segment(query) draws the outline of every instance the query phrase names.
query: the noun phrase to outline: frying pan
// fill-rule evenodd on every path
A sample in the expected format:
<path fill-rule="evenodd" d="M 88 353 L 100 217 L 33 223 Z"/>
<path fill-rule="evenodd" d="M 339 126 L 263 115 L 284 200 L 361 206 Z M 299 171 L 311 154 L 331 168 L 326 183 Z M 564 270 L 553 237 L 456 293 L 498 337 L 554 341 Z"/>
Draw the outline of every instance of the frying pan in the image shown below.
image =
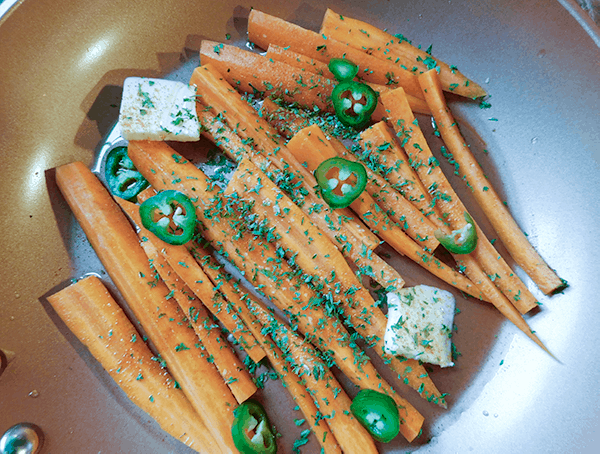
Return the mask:
<path fill-rule="evenodd" d="M 520 270 L 516 269 L 543 305 L 527 321 L 560 361 L 546 355 L 488 306 L 459 297 L 455 343 L 462 354 L 454 368 L 431 371 L 440 390 L 449 392 L 449 410 L 440 409 L 404 393 L 426 417 L 424 435 L 410 446 L 398 438 L 381 451 L 434 453 L 463 452 L 508 453 L 591 452 L 598 443 L 600 383 L 598 281 L 600 182 L 599 120 L 600 90 L 600 33 L 591 21 L 570 14 L 577 6 L 567 1 L 516 0 L 384 1 L 270 1 L 84 0 L 24 0 L 8 10 L 0 22 L 0 194 L 2 235 L 0 267 L 0 347 L 17 353 L 0 378 L 0 433 L 17 422 L 30 421 L 46 431 L 46 453 L 189 452 L 132 404 L 43 301 L 45 296 L 87 272 L 95 272 L 111 284 L 56 189 L 51 168 L 79 159 L 91 167 L 117 117 L 123 79 L 130 76 L 182 78 L 197 61 L 198 44 L 205 38 L 244 45 L 247 14 L 251 6 L 317 31 L 326 7 L 403 35 L 426 47 L 433 44 L 433 53 L 488 89 L 492 108 L 483 110 L 476 103 L 448 98 L 481 164 L 538 251 L 571 286 L 561 294 L 546 298 Z M 303 427 L 296 427 L 294 405 L 278 383 L 271 380 L 260 394 L 282 434 L 281 451 L 288 453 Z M 396 256 L 389 258 L 409 282 L 444 286 Z M 479 213 L 465 191 L 466 206 Z M 313 439 L 304 452 L 319 450 Z M 488 224 L 482 227 L 493 236 Z"/>

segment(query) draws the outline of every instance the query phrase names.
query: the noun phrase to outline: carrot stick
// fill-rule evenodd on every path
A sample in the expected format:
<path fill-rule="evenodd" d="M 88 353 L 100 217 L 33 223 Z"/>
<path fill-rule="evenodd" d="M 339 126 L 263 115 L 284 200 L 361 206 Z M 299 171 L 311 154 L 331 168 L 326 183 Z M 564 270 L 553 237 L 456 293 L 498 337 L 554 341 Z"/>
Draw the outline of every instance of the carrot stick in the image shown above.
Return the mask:
<path fill-rule="evenodd" d="M 239 91 L 247 93 L 259 94 L 264 97 L 279 99 L 288 103 L 296 103 L 310 110 L 317 108 L 321 111 L 334 114 L 335 110 L 331 101 L 331 93 L 337 82 L 311 71 L 283 62 L 233 46 L 205 40 L 201 44 L 200 54 L 203 65 L 209 64 L 213 66 L 224 76 L 227 81 Z M 411 106 L 416 112 L 430 114 L 430 110 L 422 98 L 410 97 Z M 384 109 L 379 104 L 372 115 L 373 121 L 381 121 L 385 115 Z M 382 93 L 390 89 L 386 86 L 375 84 L 369 84 L 376 92 Z"/>
<path fill-rule="evenodd" d="M 439 80 L 435 72 L 430 71 L 421 75 L 419 79 L 426 99 L 431 106 L 437 126 L 447 147 L 453 158 L 459 164 L 459 171 L 470 188 L 475 198 L 494 228 L 503 243 L 516 262 L 533 280 L 545 294 L 550 294 L 565 287 L 565 284 L 540 256 L 523 233 L 489 181 L 467 145 L 450 110 L 447 106 L 440 88 Z"/>
<path fill-rule="evenodd" d="M 392 222 L 376 203 L 369 194 L 363 192 L 351 205 L 352 209 L 385 241 L 399 253 L 406 256 L 442 280 L 464 292 L 475 296 L 479 296 L 479 291 L 469 279 L 453 270 L 425 251 Z M 320 136 L 314 132 L 310 133 L 304 129 L 288 142 L 288 148 L 299 159 L 303 159 L 309 169 L 314 171 L 322 161 L 337 155 L 320 131 Z"/>
<path fill-rule="evenodd" d="M 174 290 L 174 296 L 194 329 L 223 378 L 231 390 L 238 403 L 242 403 L 252 396 L 258 389 L 243 364 L 238 358 L 227 340 L 219 334 L 219 327 L 212 322 L 208 312 L 199 300 L 193 296 L 192 292 L 187 285 L 181 282 L 179 277 L 151 241 L 142 241 L 143 247 L 161 277 L 172 291 Z M 259 347 L 254 351 L 262 351 Z M 217 331 L 212 332 L 213 328 Z"/>
<path fill-rule="evenodd" d="M 210 140 L 222 150 L 229 158 L 235 162 L 240 161 L 243 157 L 252 155 L 252 150 L 247 142 L 244 142 L 240 136 L 231 128 L 226 124 L 222 118 L 218 117 L 198 102 L 198 106 L 197 111 L 199 120 L 201 127 L 201 132 L 202 136 Z"/>
<path fill-rule="evenodd" d="M 219 81 L 219 74 L 209 66 L 196 70 L 192 80 L 193 84 L 204 87 L 209 98 L 203 97 L 203 101 L 212 106 L 216 105 L 228 113 L 228 117 L 234 116 L 230 121 L 238 132 L 242 130 L 251 131 L 254 124 L 258 123 L 253 135 L 247 135 L 243 141 L 222 121 L 202 108 L 197 109 L 204 129 L 229 156 L 236 160 L 245 155 L 261 168 L 265 168 L 275 163 L 287 171 L 292 171 L 296 177 L 304 179 L 305 183 L 303 187 L 306 191 L 299 200 L 302 210 L 310 216 L 329 237 L 333 243 L 367 275 L 371 276 L 385 288 L 401 288 L 404 282 L 400 275 L 381 258 L 369 251 L 379 244 L 379 239 L 366 228 L 361 222 L 356 220 L 349 209 L 330 211 L 327 206 L 320 201 L 313 189 L 316 184 L 314 177 L 301 166 L 285 147 L 279 145 L 275 138 L 276 134 L 271 127 L 259 118 L 253 110 L 245 117 L 236 116 L 237 111 L 242 111 L 248 107 L 244 102 L 235 110 L 228 107 L 240 101 L 232 93 L 232 88 L 223 81 Z M 265 149 L 261 154 L 249 149 L 249 144 L 258 141 L 265 145 Z M 214 96 L 215 91 L 220 91 L 221 97 Z M 245 125 L 244 128 L 237 127 L 241 124 Z"/>
<path fill-rule="evenodd" d="M 246 102 L 233 89 L 210 64 L 196 69 L 193 74 L 190 83 L 197 86 L 199 95 L 198 100 L 203 104 L 210 107 L 214 114 L 221 117 L 247 144 L 251 145 L 249 158 L 260 168 L 276 168 L 284 174 L 278 173 L 273 177 L 280 177 L 283 182 L 293 189 L 293 198 L 303 202 L 306 194 L 316 197 L 314 189 L 314 178 L 311 173 L 301 166 L 287 148 L 274 129 Z M 369 249 L 373 249 L 379 244 L 379 240 L 364 224 L 353 217 L 350 210 L 339 210 L 331 211 L 321 203 L 316 209 L 329 215 L 331 225 L 360 240 L 357 244 L 364 243 Z M 200 116 L 203 108 L 197 104 L 197 110 Z"/>
<path fill-rule="evenodd" d="M 310 217 L 342 252 L 347 259 L 356 265 L 362 275 L 370 277 L 381 285 L 385 289 L 392 291 L 402 288 L 405 282 L 397 271 L 371 250 L 374 244 L 363 241 L 364 236 L 355 236 L 356 229 L 345 228 L 346 224 L 341 223 L 335 224 L 331 222 L 332 213 L 312 191 L 307 193 L 304 198 L 304 203 L 300 204 L 303 212 Z M 238 160 L 245 156 L 253 161 L 264 162 L 256 157 L 238 135 L 209 112 L 202 110 L 198 114 L 203 127 L 203 134 L 220 147 L 231 159 Z M 344 219 L 348 220 L 348 216 L 344 213 Z M 313 177 L 313 181 L 309 186 L 316 184 Z M 362 230 L 367 227 L 358 227 Z M 375 236 L 375 241 L 379 240 Z"/>
<path fill-rule="evenodd" d="M 301 70 L 306 74 L 310 73 L 322 75 L 332 81 L 332 85 L 328 85 L 327 94 L 329 99 L 335 83 L 335 77 L 328 69 L 325 63 L 311 59 L 288 49 L 283 49 L 278 46 L 269 45 L 265 58 L 284 63 Z M 410 101 L 412 108 L 420 113 L 430 114 L 429 108 L 422 98 L 411 97 Z M 371 116 L 372 121 L 382 121 L 385 117 L 385 111 L 379 102 Z M 390 89 L 386 86 L 366 82 L 376 93 L 381 93 Z M 335 114 L 335 110 L 331 103 L 328 107 L 327 112 Z M 279 49 L 277 52 L 273 52 L 273 48 Z M 325 75 L 324 68 L 327 75 Z"/>
<path fill-rule="evenodd" d="M 288 48 L 281 47 L 274 44 L 269 44 L 266 53 L 266 57 L 273 60 L 288 64 L 304 71 L 317 74 L 331 80 L 335 80 L 335 76 L 330 72 L 326 63 L 293 51 Z"/>
<path fill-rule="evenodd" d="M 99 279 L 94 276 L 90 276 L 48 297 L 49 302 L 60 317 L 77 338 L 81 341 L 126 394 L 128 398 L 158 422 L 162 429 L 198 452 L 212 453 L 221 452 L 219 447 L 203 422 L 181 390 L 176 388 L 170 374 L 161 367 L 130 321 Z"/>
<path fill-rule="evenodd" d="M 223 378 L 238 402 L 242 403 L 253 395 L 257 389 L 250 376 L 227 341 L 219 333 L 219 326 L 214 324 L 202 302 L 196 298 L 189 287 L 181 281 L 179 277 L 160 252 L 158 248 L 162 242 L 142 226 L 140 221 L 140 231 L 138 235 L 141 240 L 141 244 L 154 268 L 167 286 L 183 312 Z M 122 208 L 135 221 L 139 221 L 139 217 L 137 205 L 122 199 L 117 199 Z"/>
<path fill-rule="evenodd" d="M 371 436 L 352 414 L 350 410 L 351 400 L 332 373 L 327 365 L 319 356 L 314 347 L 289 328 L 287 324 L 268 311 L 258 302 L 251 298 L 247 298 L 246 304 L 263 326 L 263 332 L 269 333 L 275 342 L 275 347 L 283 354 L 293 374 L 302 377 L 310 393 L 318 404 L 334 435 L 339 442 L 344 453 L 378 453 Z"/>
<path fill-rule="evenodd" d="M 334 454 L 340 452 L 340 448 L 336 438 L 329 433 L 329 426 L 325 419 L 319 416 L 320 412 L 317 408 L 306 388 L 298 376 L 290 370 L 281 351 L 262 332 L 262 326 L 247 306 L 246 301 L 251 296 L 243 292 L 240 283 L 229 274 L 224 272 L 223 267 L 207 249 L 201 245 L 195 242 L 189 247 L 195 258 L 214 284 L 223 294 L 239 315 L 263 348 L 268 359 L 282 380 L 286 389 L 294 399 L 309 422 L 311 428 L 325 452 Z M 321 409 L 323 404 L 319 404 Z"/>
<path fill-rule="evenodd" d="M 290 138 L 298 131 L 312 124 L 312 117 L 309 111 L 296 108 L 293 109 L 282 106 L 267 98 L 263 102 L 260 111 L 261 116 L 267 120 L 283 137 Z"/>
<path fill-rule="evenodd" d="M 247 329 L 242 320 L 228 307 L 223 307 L 225 303 L 222 296 L 210 283 L 206 276 L 197 264 L 185 246 L 175 246 L 162 241 L 142 226 L 138 206 L 117 197 L 116 199 L 120 206 L 139 228 L 141 233 L 142 245 L 146 253 L 160 250 L 161 255 L 167 262 L 163 265 L 171 270 L 184 281 L 186 289 L 199 298 L 202 303 L 202 308 L 208 308 L 214 316 L 218 318 L 227 330 L 232 333 L 244 350 L 257 362 L 264 358 L 264 353 L 252 335 Z M 190 306 L 190 301 L 184 303 L 183 311 L 189 319 L 190 307 L 194 312 L 197 308 Z M 145 197 L 143 192 L 138 195 L 138 200 L 143 201 Z M 145 245 L 149 241 L 153 245 Z M 233 378 L 226 378 L 230 382 Z M 164 263 L 161 259 L 156 260 Z"/>
<path fill-rule="evenodd" d="M 342 453 L 342 449 L 333 432 L 328 421 L 323 418 L 323 405 L 320 401 L 318 409 L 309 391 L 304 384 L 305 380 L 300 378 L 290 369 L 285 356 L 277 346 L 271 341 L 265 337 L 261 340 L 263 347 L 268 353 L 268 357 L 271 364 L 283 382 L 284 387 L 290 394 L 306 418 L 309 426 L 322 448 L 322 452 L 329 454 Z M 356 432 L 353 432 L 353 438 L 356 436 Z M 349 450 L 344 450 L 344 452 L 352 452 Z"/>
<path fill-rule="evenodd" d="M 366 81 L 382 85 L 391 84 L 397 84 L 405 88 L 406 92 L 415 97 L 423 99 L 415 75 L 390 61 L 382 60 L 355 49 L 341 42 L 325 37 L 320 34 L 288 22 L 284 20 L 253 9 L 250 13 L 248 24 L 248 39 L 265 50 L 271 44 L 289 48 L 296 52 L 327 64 L 331 58 L 345 58 L 360 66 L 360 76 Z"/>
<path fill-rule="evenodd" d="M 267 50 L 266 57 L 267 59 L 287 64 L 307 73 L 313 73 L 334 81 L 335 77 L 329 70 L 327 64 L 303 55 L 293 51 L 288 48 L 282 48 L 278 46 L 270 44 Z M 431 115 L 429 108 L 425 101 L 420 98 L 408 95 L 409 102 L 414 112 Z M 388 85 L 366 82 L 373 90 L 380 94 L 393 88 Z M 372 120 L 382 120 L 385 116 L 385 111 L 379 103 L 372 115 Z"/>
<path fill-rule="evenodd" d="M 329 240 L 279 188 L 257 167 L 248 160 L 242 159 L 223 193 L 249 213 L 253 213 L 253 220 L 260 219 L 264 221 L 266 227 L 278 233 L 274 242 L 279 243 L 293 254 L 295 263 L 309 275 L 315 275 L 324 280 L 349 278 L 357 281 L 356 277 L 339 251 Z"/>
<path fill-rule="evenodd" d="M 272 60 L 264 56 L 232 46 L 211 41 L 203 40 L 200 51 L 201 63 L 205 65 L 210 63 L 225 77 L 228 82 L 238 90 L 248 93 L 259 92 L 267 97 L 280 98 L 289 103 L 296 102 L 309 108 L 316 107 L 323 111 L 333 112 L 333 107 L 331 101 L 331 92 L 336 82 L 314 73 L 303 71 L 287 64 Z"/>
<path fill-rule="evenodd" d="M 259 323 L 251 312 L 247 308 L 242 298 L 238 296 L 240 292 L 239 284 L 229 274 L 224 271 L 223 267 L 206 247 L 194 241 L 187 245 L 190 252 L 198 264 L 206 274 L 215 287 L 224 295 L 232 309 L 243 321 L 247 327 L 261 345 L 262 345 Z M 268 353 L 263 349 L 266 355 Z"/>
<path fill-rule="evenodd" d="M 101 183 L 82 162 L 77 162 L 56 168 L 56 177 L 59 188 L 111 278 L 162 357 L 166 362 L 171 373 L 181 386 L 189 400 L 203 420 L 223 452 L 236 452 L 230 432 L 233 419 L 233 410 L 238 404 L 215 367 L 204 358 L 201 351 L 194 347 L 197 338 L 194 332 L 178 322 L 181 318 L 176 303 L 165 299 L 170 290 L 161 282 L 153 282 L 153 272 L 133 230 L 124 214 Z"/>
<path fill-rule="evenodd" d="M 404 230 L 406 234 L 428 251 L 434 251 L 439 243 L 434 234 L 436 227 L 419 210 L 400 194 L 382 177 L 368 169 L 369 179 L 366 190 L 391 219 Z M 346 158 L 352 160 L 357 160 L 348 154 Z"/>
<path fill-rule="evenodd" d="M 407 160 L 397 159 L 396 155 L 403 152 L 398 146 L 391 132 L 384 122 L 379 122 L 361 133 L 361 137 L 367 156 L 362 158 L 368 163 L 367 170 L 370 181 L 367 190 L 388 213 L 396 211 L 409 219 L 395 219 L 393 215 L 389 216 L 395 221 L 407 226 L 406 231 L 412 239 L 417 239 L 417 233 L 413 228 L 416 222 L 425 224 L 424 231 L 418 234 L 420 238 L 430 237 L 424 246 L 433 250 L 437 245 L 437 241 L 433 235 L 434 229 L 443 223 L 439 221 L 433 224 L 433 219 L 421 217 L 413 207 L 421 209 L 423 214 L 431 215 L 430 198 L 425 189 Z M 262 108 L 263 117 L 276 128 L 281 135 L 291 137 L 304 128 L 309 128 L 316 124 L 308 118 L 304 118 L 295 110 L 284 108 L 265 98 Z M 351 160 L 357 160 L 354 156 L 343 149 L 335 147 L 339 155 Z M 403 194 L 410 205 L 398 199 L 398 193 Z M 328 124 L 318 125 L 326 133 L 334 135 L 326 130 Z M 374 172 L 371 167 L 375 168 L 380 174 Z M 389 185 L 382 174 L 390 181 Z M 337 141 L 330 141 L 335 145 Z"/>
<path fill-rule="evenodd" d="M 392 121 L 408 155 L 412 164 L 425 184 L 436 189 L 436 208 L 443 209 L 447 219 L 454 230 L 465 226 L 464 214 L 467 210 L 453 190 L 436 162 L 432 159 L 432 155 L 420 129 L 414 122 L 410 108 L 401 95 L 392 98 L 384 98 L 384 104 L 391 114 Z M 478 285 L 482 292 L 495 307 L 544 350 L 550 354 L 546 348 L 529 327 L 516 308 L 481 269 L 477 259 L 480 254 L 485 254 L 486 250 L 482 247 L 486 240 L 485 236 L 478 227 L 478 244 L 473 253 L 465 255 L 454 255 L 455 260 L 465 267 L 465 273 Z M 496 279 L 495 283 L 504 279 Z M 449 232 L 447 226 L 445 231 Z"/>
<path fill-rule="evenodd" d="M 358 270 L 356 275 L 359 277 L 365 276 L 370 278 L 376 282 L 387 292 L 391 292 L 399 290 L 404 286 L 405 282 L 401 275 L 380 256 L 366 248 L 362 249 L 355 247 L 349 249 L 345 247 L 342 251 L 349 263 L 353 263 Z"/>
<path fill-rule="evenodd" d="M 483 88 L 460 73 L 454 66 L 450 66 L 417 47 L 411 45 L 409 41 L 401 37 L 394 36 L 365 22 L 337 14 L 330 9 L 327 9 L 322 24 L 320 32 L 326 36 L 348 45 L 353 48 L 383 60 L 391 62 L 399 67 L 411 70 L 416 67 L 419 72 L 429 71 L 434 65 L 440 72 L 440 78 L 444 90 L 470 98 L 484 97 L 486 93 Z"/>
<path fill-rule="evenodd" d="M 392 131 L 385 122 L 379 122 L 361 132 L 360 137 L 365 153 L 364 160 L 381 175 L 385 177 L 397 190 L 409 200 L 439 228 L 444 224 L 433 214 L 431 199 L 426 189 L 410 165 L 408 158 L 404 152 L 399 146 Z"/>
<path fill-rule="evenodd" d="M 412 406 L 395 392 L 391 386 L 380 377 L 368 357 L 362 350 L 352 347 L 349 334 L 337 319 L 326 315 L 319 297 L 304 281 L 293 280 L 294 272 L 287 262 L 279 256 L 269 242 L 247 231 L 244 223 L 223 197 L 210 191 L 204 173 L 178 154 L 164 142 L 131 141 L 127 152 L 135 166 L 155 188 L 179 190 L 190 197 L 195 205 L 198 218 L 205 228 L 202 234 L 219 252 L 233 262 L 252 284 L 283 311 L 289 313 L 305 336 L 318 348 L 335 358 L 336 364 L 354 383 L 389 393 L 398 403 L 412 412 L 416 412 Z M 416 437 L 421 429 L 412 423 L 418 422 L 418 418 L 414 417 L 405 422 L 412 424 L 404 429 Z"/>
<path fill-rule="evenodd" d="M 406 153 L 400 147 L 387 126 L 382 122 L 362 132 L 363 145 L 369 153 L 369 163 L 379 169 L 382 174 L 400 190 L 404 189 L 406 195 L 410 194 L 410 198 L 416 206 L 420 206 L 423 212 L 428 213 L 428 218 L 439 229 L 446 231 L 448 227 L 430 207 L 434 205 L 429 194 L 425 190 L 423 184 L 409 164 L 410 160 Z M 477 261 L 487 270 L 489 274 L 499 279 L 495 282 L 523 314 L 537 305 L 536 299 L 502 259 L 499 260 L 497 253 L 478 226 L 476 227 L 482 240 L 481 245 L 484 253 L 477 252 Z M 389 97 L 393 97 L 395 93 L 390 93 Z"/>
<path fill-rule="evenodd" d="M 352 213 L 347 210 L 341 210 L 331 211 L 314 192 L 314 177 L 298 164 L 293 157 L 284 159 L 270 158 L 282 150 L 277 146 L 273 152 L 263 153 L 257 153 L 247 146 L 251 138 L 243 139 L 239 136 L 226 124 L 209 112 L 203 111 L 199 116 L 204 130 L 203 134 L 209 138 L 223 150 L 227 156 L 237 161 L 248 159 L 262 168 L 268 167 L 273 168 L 273 163 L 281 167 L 273 169 L 269 172 L 269 178 L 283 182 L 283 186 L 286 191 L 312 220 L 320 226 L 332 240 L 337 247 L 341 249 L 359 248 L 363 246 L 370 250 L 374 249 L 379 243 L 379 239 L 374 235 L 359 220 L 352 218 Z M 294 176 L 298 179 L 303 185 L 296 183 Z M 302 190 L 298 191 L 301 186 Z"/>
<path fill-rule="evenodd" d="M 403 125 L 410 125 L 411 132 L 407 133 L 412 137 L 401 136 L 410 162 L 414 165 L 422 181 L 426 183 L 428 187 L 435 188 L 435 208 L 441 218 L 447 220 L 454 229 L 458 229 L 465 225 L 464 213 L 466 209 L 452 188 L 432 154 L 418 125 L 414 121 L 414 117 L 402 97 L 391 94 L 392 98 L 385 97 L 387 103 L 393 103 L 393 115 L 400 119 L 401 125 L 395 123 L 400 135 L 408 129 Z M 478 225 L 475 223 L 479 240 L 478 246 L 472 254 L 475 259 L 489 276 L 494 276 L 494 283 L 522 314 L 537 306 L 537 300 L 529 290 L 497 252 Z M 442 230 L 448 229 L 442 226 Z"/>
<path fill-rule="evenodd" d="M 177 246 L 163 242 L 142 226 L 137 206 L 121 199 L 117 199 L 123 209 L 140 229 L 143 238 L 151 238 L 172 270 L 183 280 L 187 288 L 202 301 L 203 305 L 211 312 L 236 339 L 241 346 L 256 363 L 262 360 L 266 355 L 237 312 L 227 304 L 222 295 L 212 284 L 202 269 L 186 246 Z M 138 195 L 138 201 L 143 202 L 148 196 L 148 188 Z M 189 308 L 184 308 L 184 313 L 189 314 Z M 247 392 L 251 390 L 247 382 Z"/>

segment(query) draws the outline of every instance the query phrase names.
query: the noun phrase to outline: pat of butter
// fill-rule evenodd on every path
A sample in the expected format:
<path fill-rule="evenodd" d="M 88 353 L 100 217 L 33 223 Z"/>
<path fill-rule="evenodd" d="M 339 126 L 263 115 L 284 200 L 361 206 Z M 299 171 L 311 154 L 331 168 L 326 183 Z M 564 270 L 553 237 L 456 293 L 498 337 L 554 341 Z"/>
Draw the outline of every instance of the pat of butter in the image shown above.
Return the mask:
<path fill-rule="evenodd" d="M 200 127 L 196 111 L 195 97 L 196 93 L 195 88 L 181 82 L 135 77 L 125 78 L 119 120 L 122 135 L 127 140 L 181 141 L 183 142 L 199 140 L 200 132 Z"/>
<path fill-rule="evenodd" d="M 434 287 L 423 285 L 419 285 L 414 287 L 404 288 L 394 293 L 387 293 L 388 313 L 388 318 L 384 341 L 384 348 L 388 353 L 416 359 L 443 367 L 453 366 L 451 350 L 451 334 L 455 309 L 455 299 L 451 293 Z"/>

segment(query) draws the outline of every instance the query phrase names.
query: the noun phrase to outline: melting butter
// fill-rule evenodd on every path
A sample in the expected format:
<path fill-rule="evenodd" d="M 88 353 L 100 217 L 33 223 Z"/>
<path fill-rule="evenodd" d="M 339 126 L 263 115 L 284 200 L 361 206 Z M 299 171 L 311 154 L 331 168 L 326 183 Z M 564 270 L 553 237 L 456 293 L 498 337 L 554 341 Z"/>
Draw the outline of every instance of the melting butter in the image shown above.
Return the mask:
<path fill-rule="evenodd" d="M 388 353 L 416 359 L 443 367 L 453 366 L 451 337 L 455 307 L 455 299 L 450 292 L 426 285 L 418 285 L 414 287 L 403 288 L 396 292 L 387 294 L 388 314 L 388 320 L 384 340 L 384 348 Z"/>
<path fill-rule="evenodd" d="M 119 118 L 119 123 L 123 137 L 127 140 L 146 140 L 195 141 L 199 140 L 200 128 L 198 117 L 196 111 L 196 88 L 180 82 L 157 79 L 131 77 L 125 79 Z"/>

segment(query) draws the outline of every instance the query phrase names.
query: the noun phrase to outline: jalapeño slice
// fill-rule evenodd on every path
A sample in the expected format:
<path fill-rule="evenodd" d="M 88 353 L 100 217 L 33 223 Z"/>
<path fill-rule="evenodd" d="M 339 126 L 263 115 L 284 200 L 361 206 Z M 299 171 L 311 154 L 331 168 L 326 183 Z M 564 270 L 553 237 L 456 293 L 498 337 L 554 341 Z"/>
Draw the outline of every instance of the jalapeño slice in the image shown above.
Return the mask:
<path fill-rule="evenodd" d="M 143 202 L 140 206 L 139 211 L 143 226 L 153 233 L 160 239 L 170 244 L 177 245 L 185 244 L 193 238 L 195 232 L 196 222 L 196 213 L 194 205 L 186 195 L 178 191 L 172 190 L 167 190 L 159 193 Z"/>
<path fill-rule="evenodd" d="M 456 254 L 468 254 L 474 251 L 477 245 L 478 236 L 474 222 L 471 216 L 465 211 L 464 215 L 466 222 L 465 226 L 460 229 L 452 231 L 449 235 L 445 235 L 442 231 L 438 229 L 434 233 L 440 244 L 450 252 Z"/>
<path fill-rule="evenodd" d="M 320 188 L 323 199 L 328 203 L 331 208 L 344 208 L 348 206 L 362 193 L 366 186 L 367 182 L 367 174 L 364 167 L 361 163 L 350 161 L 339 157 L 335 157 L 323 161 L 315 171 L 315 176 Z"/>
<path fill-rule="evenodd" d="M 344 81 L 335 86 L 331 96 L 336 115 L 342 124 L 358 129 L 366 125 L 370 120 L 372 114 L 376 108 L 378 95 L 370 86 L 363 83 L 351 81 Z"/>
<path fill-rule="evenodd" d="M 131 201 L 144 189 L 150 185 L 144 177 L 135 167 L 127 153 L 127 147 L 123 146 L 119 146 L 112 149 L 107 155 L 105 165 L 105 178 L 112 194 L 121 198 Z"/>
<path fill-rule="evenodd" d="M 232 435 L 235 446 L 241 454 L 272 454 L 276 453 L 277 449 L 276 441 L 269 422 L 267 414 L 261 404 L 253 399 L 249 399 L 243 403 L 234 410 L 234 420 L 232 426 Z"/>

